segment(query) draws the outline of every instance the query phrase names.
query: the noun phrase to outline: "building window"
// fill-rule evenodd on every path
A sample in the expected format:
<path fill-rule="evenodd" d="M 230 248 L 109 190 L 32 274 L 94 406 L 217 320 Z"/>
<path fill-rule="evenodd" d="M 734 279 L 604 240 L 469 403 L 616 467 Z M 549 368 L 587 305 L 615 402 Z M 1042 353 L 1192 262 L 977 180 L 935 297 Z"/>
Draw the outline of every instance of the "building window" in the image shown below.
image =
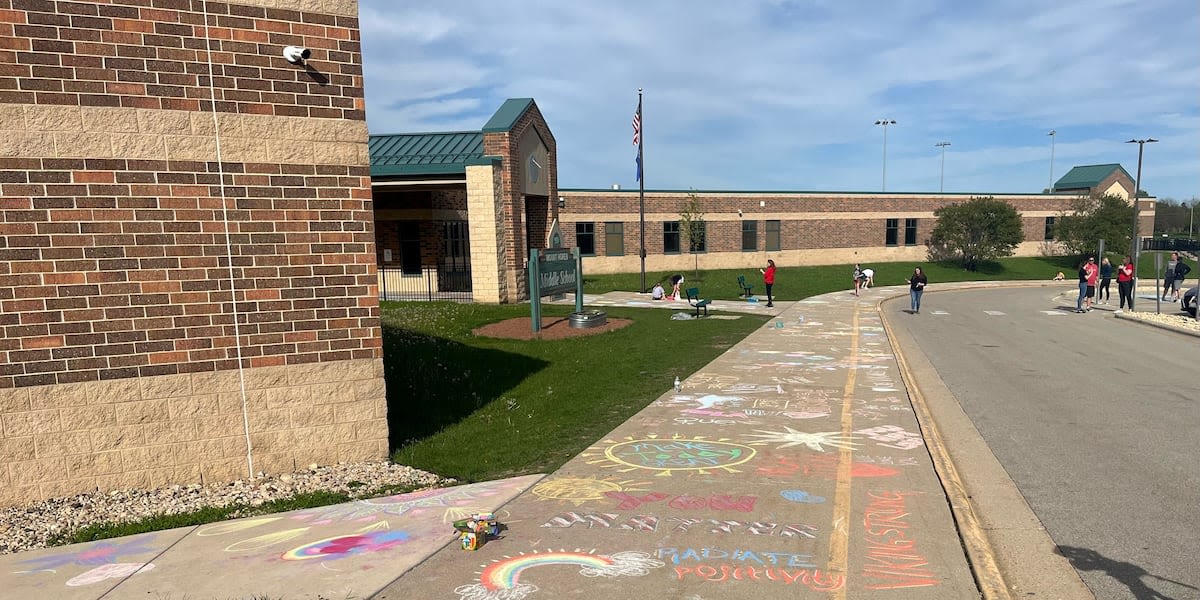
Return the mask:
<path fill-rule="evenodd" d="M 695 228 L 693 235 L 689 236 L 689 251 L 694 253 L 706 251 L 706 237 L 707 222 L 701 221 L 692 223 Z"/>
<path fill-rule="evenodd" d="M 894 246 L 898 245 L 898 239 L 899 219 L 886 219 L 886 225 L 885 246 Z"/>
<path fill-rule="evenodd" d="M 620 222 L 605 222 L 605 234 L 606 256 L 624 256 L 624 223 Z"/>
<path fill-rule="evenodd" d="M 576 243 L 580 250 L 581 255 L 590 256 L 595 256 L 595 240 L 594 223 L 590 222 L 576 222 Z"/>
<path fill-rule="evenodd" d="M 905 218 L 905 225 L 904 244 L 907 246 L 913 246 L 917 244 L 917 218 Z"/>
<path fill-rule="evenodd" d="M 765 235 L 766 235 L 765 246 L 765 251 L 779 251 L 781 247 L 781 221 L 777 220 L 766 220 Z"/>
<path fill-rule="evenodd" d="M 758 222 L 753 220 L 747 220 L 742 222 L 742 251 L 757 251 L 757 226 Z"/>
<path fill-rule="evenodd" d="M 663 250 L 664 254 L 676 254 L 680 253 L 680 224 L 676 221 L 671 222 L 663 222 Z"/>
<path fill-rule="evenodd" d="M 1055 233 L 1056 217 L 1045 217 L 1044 240 L 1050 241 L 1055 239 Z"/>

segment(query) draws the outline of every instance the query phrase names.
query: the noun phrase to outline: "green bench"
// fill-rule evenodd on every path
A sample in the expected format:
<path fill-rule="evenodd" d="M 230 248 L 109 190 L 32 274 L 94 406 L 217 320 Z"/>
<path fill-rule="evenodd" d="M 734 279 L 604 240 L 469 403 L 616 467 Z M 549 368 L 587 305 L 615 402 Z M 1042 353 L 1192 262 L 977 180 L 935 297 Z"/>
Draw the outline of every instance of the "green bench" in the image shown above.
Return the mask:
<path fill-rule="evenodd" d="M 703 315 L 707 316 L 708 305 L 711 303 L 711 299 L 701 299 L 699 295 L 699 287 L 687 288 L 685 292 L 689 305 L 693 307 L 697 318 L 701 317 L 701 310 L 703 310 Z"/>
<path fill-rule="evenodd" d="M 739 275 L 737 279 L 739 287 L 743 290 L 742 296 L 748 298 L 752 297 L 752 290 L 753 284 L 746 284 L 746 279 L 743 275 Z"/>

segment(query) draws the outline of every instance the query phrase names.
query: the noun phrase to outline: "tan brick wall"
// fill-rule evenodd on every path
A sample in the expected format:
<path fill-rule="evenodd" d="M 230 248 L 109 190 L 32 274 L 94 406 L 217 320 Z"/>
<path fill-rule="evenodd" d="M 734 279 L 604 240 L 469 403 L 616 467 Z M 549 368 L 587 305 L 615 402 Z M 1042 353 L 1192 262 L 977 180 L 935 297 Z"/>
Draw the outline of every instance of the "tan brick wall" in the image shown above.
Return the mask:
<path fill-rule="evenodd" d="M 0 505 L 17 504 L 59 495 L 88 491 L 221 481 L 247 477 L 252 459 L 254 472 L 278 473 L 309 465 L 379 458 L 387 452 L 387 430 L 381 360 L 368 359 L 304 365 L 255 368 L 244 371 L 245 396 L 238 371 L 223 371 L 34 387 L 0 389 Z M 250 444 L 243 422 L 243 397 Z"/>

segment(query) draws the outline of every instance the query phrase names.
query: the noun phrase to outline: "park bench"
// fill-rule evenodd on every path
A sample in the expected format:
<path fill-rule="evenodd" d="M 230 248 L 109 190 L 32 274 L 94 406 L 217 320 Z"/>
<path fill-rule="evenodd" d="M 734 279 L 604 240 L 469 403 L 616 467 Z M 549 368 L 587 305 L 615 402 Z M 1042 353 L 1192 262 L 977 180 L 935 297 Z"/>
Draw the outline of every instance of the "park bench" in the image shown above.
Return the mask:
<path fill-rule="evenodd" d="M 743 275 L 739 275 L 737 279 L 739 287 L 743 290 L 743 296 L 749 299 L 752 295 L 752 290 L 753 284 L 746 284 L 746 279 Z"/>
<path fill-rule="evenodd" d="M 699 295 L 699 287 L 687 288 L 685 292 L 689 305 L 693 307 L 697 318 L 701 316 L 701 309 L 703 311 L 704 316 L 707 316 L 708 305 L 711 303 L 711 299 L 701 299 Z"/>

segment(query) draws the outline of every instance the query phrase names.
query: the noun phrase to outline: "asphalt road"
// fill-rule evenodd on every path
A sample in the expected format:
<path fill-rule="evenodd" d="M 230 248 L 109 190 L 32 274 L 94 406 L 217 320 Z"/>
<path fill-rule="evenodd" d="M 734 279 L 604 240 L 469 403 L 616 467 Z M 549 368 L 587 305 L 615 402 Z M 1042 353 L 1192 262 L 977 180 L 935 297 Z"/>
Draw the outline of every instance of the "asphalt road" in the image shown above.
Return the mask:
<path fill-rule="evenodd" d="M 1099 599 L 1200 599 L 1200 351 L 1200 339 L 1114 318 L 1109 311 L 1074 314 L 1074 297 L 1057 299 L 1060 289 L 1018 288 L 925 294 L 920 315 L 898 314 L 888 320 L 911 333 L 1058 546 Z M 892 311 L 907 307 L 907 300 L 889 305 Z"/>

